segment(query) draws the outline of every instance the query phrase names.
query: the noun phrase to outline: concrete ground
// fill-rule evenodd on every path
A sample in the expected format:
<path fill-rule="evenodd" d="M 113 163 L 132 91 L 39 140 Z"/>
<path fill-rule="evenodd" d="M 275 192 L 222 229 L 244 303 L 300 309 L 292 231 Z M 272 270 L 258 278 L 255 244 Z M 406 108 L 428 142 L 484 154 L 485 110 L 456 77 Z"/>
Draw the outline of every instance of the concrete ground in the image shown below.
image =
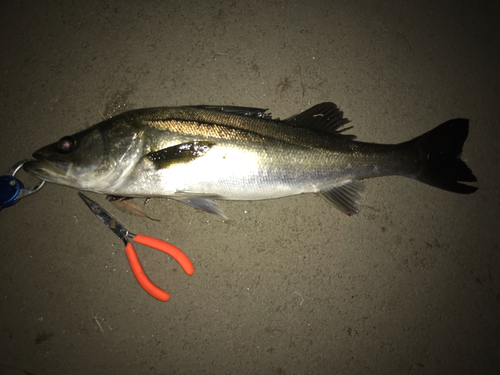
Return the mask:
<path fill-rule="evenodd" d="M 499 221 L 500 35 L 498 2 L 452 1 L 345 1 L 106 1 L 4 1 L 0 15 L 0 73 L 1 107 L 0 170 L 5 170 L 40 147 L 122 111 L 142 107 L 193 104 L 218 104 L 266 107 L 278 118 L 294 114 L 322 101 L 336 101 L 356 128 L 352 130 L 362 141 L 392 143 L 408 140 L 453 117 L 470 118 L 470 134 L 462 155 L 479 179 L 477 193 L 467 196 L 445 192 L 400 176 L 368 180 L 359 216 L 347 217 L 313 194 L 268 201 L 219 203 L 230 220 L 225 221 L 177 202 L 155 199 L 145 208 L 158 222 L 119 213 L 98 194 L 89 195 L 114 213 L 130 230 L 168 240 L 184 250 L 194 263 L 195 275 L 187 276 L 169 256 L 138 245 L 143 265 L 152 280 L 172 294 L 170 302 L 158 302 L 143 291 L 132 276 L 120 241 L 95 218 L 72 189 L 51 184 L 0 214 L 0 373 L 21 374 L 500 374 L 500 276 Z M 18 174 L 26 184 L 34 180 Z"/>

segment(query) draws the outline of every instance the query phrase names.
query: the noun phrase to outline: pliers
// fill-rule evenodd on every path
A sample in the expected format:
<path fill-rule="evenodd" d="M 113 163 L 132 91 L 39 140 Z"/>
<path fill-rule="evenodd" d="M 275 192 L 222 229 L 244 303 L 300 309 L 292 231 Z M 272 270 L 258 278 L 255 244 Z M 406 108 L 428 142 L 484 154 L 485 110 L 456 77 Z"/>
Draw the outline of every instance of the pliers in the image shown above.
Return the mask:
<path fill-rule="evenodd" d="M 141 234 L 136 235 L 130 232 L 112 216 L 98 204 L 80 192 L 78 194 L 97 217 L 114 233 L 125 243 L 125 251 L 132 271 L 141 287 L 148 293 L 155 298 L 161 301 L 168 301 L 170 297 L 169 293 L 156 286 L 147 276 L 140 262 L 134 247 L 131 241 L 149 246 L 166 253 L 174 258 L 181 266 L 188 275 L 192 275 L 194 271 L 193 265 L 187 256 L 177 247 L 169 243 L 156 238 Z"/>

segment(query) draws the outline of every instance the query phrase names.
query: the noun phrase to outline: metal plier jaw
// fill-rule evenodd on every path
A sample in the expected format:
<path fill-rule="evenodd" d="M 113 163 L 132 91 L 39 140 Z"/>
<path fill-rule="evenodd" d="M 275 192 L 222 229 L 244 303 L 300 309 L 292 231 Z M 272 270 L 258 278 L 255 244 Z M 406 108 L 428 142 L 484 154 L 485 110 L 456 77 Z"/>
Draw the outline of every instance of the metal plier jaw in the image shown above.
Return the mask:
<path fill-rule="evenodd" d="M 7 172 L 0 176 L 0 211 L 4 208 L 9 207 L 17 203 L 19 200 L 37 192 L 46 182 L 42 180 L 32 187 L 25 188 L 23 183 L 14 176 L 24 164 L 30 160 L 26 159 L 17 163 L 8 170 Z"/>

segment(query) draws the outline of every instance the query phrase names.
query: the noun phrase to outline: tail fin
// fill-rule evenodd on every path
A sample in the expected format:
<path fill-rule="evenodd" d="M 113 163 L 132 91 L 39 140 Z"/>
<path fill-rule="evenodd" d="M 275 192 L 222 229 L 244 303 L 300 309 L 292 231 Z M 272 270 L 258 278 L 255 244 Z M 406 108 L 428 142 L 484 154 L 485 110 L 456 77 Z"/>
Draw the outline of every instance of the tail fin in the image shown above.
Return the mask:
<path fill-rule="evenodd" d="M 465 162 L 460 159 L 463 145 L 468 135 L 468 120 L 458 118 L 446 122 L 438 126 L 434 129 L 410 141 L 416 149 L 419 157 L 416 170 L 412 177 L 422 182 L 438 188 L 462 194 L 469 194 L 476 191 L 477 187 L 464 184 L 459 182 L 473 182 L 478 181 Z"/>

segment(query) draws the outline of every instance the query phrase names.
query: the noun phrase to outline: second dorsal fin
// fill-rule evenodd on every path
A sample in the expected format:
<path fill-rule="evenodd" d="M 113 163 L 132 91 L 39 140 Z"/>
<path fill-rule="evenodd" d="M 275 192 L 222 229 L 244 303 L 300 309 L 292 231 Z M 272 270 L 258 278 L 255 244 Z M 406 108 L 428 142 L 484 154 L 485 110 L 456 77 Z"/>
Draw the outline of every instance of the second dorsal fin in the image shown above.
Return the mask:
<path fill-rule="evenodd" d="M 337 106 L 337 105 L 331 102 L 326 102 L 314 106 L 303 112 L 290 117 L 284 120 L 283 121 L 289 124 L 300 127 L 310 129 L 335 135 L 345 137 L 349 139 L 354 139 L 357 137 L 353 135 L 345 135 L 341 133 L 352 128 L 353 127 L 339 129 L 351 121 L 343 117 L 343 113 Z"/>

